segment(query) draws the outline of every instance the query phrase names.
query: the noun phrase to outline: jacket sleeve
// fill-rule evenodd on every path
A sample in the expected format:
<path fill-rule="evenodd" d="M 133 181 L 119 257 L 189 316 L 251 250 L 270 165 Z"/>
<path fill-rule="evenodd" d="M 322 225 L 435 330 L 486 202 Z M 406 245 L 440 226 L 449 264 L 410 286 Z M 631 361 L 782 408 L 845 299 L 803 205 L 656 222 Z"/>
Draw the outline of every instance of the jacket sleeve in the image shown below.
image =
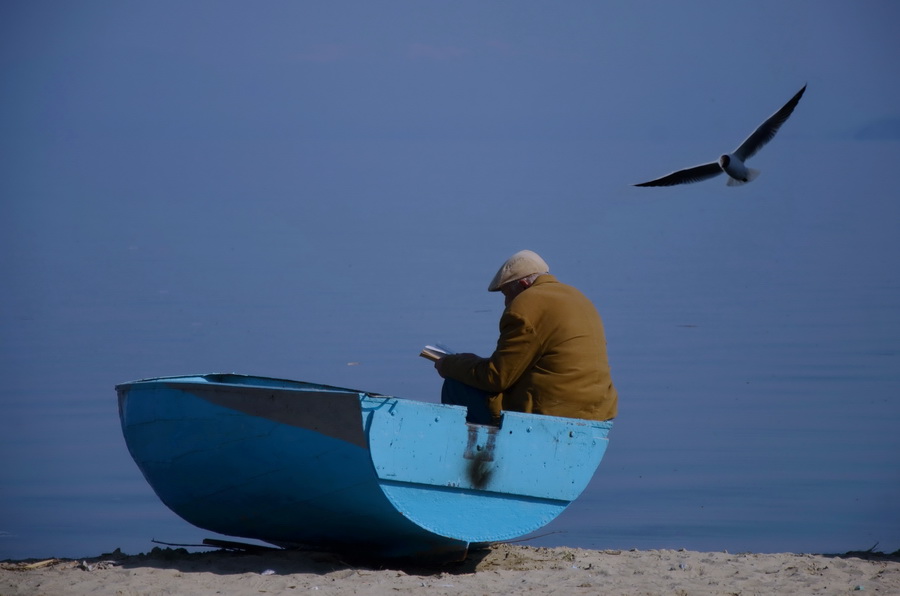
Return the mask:
<path fill-rule="evenodd" d="M 525 371 L 533 365 L 539 352 L 539 341 L 532 325 L 521 315 L 507 310 L 500 319 L 500 334 L 495 351 L 490 358 L 483 358 L 470 354 L 453 355 L 445 357 L 443 370 L 446 376 L 485 391 L 493 393 L 501 393 L 516 383 Z"/>

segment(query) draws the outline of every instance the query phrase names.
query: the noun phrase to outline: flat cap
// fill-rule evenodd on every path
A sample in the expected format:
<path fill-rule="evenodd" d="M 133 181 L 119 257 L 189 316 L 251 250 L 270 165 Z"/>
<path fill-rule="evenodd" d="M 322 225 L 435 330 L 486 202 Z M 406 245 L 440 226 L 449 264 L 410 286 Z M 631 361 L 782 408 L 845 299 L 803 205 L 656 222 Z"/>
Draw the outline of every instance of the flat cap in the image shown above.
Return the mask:
<path fill-rule="evenodd" d="M 549 273 L 549 266 L 539 255 L 532 251 L 528 250 L 523 250 L 514 254 L 503 264 L 494 277 L 488 288 L 489 291 L 499 291 L 504 284 L 523 278 L 536 273 Z"/>

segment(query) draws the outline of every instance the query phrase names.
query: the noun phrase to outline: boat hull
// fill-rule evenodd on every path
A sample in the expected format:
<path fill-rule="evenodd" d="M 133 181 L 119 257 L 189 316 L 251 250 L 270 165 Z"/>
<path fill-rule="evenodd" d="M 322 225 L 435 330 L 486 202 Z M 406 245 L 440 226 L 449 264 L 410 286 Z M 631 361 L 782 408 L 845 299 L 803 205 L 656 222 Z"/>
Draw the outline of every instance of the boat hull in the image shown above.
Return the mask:
<path fill-rule="evenodd" d="M 428 556 L 451 557 L 465 552 L 470 545 L 511 539 L 536 530 L 558 516 L 585 488 L 605 452 L 611 423 L 506 413 L 499 428 L 465 423 L 465 408 L 414 401 L 309 383 L 233 375 L 202 375 L 141 380 L 117 386 L 121 422 L 128 449 L 152 488 L 168 507 L 193 525 L 222 534 L 258 539 L 279 545 L 362 551 L 382 557 Z"/>

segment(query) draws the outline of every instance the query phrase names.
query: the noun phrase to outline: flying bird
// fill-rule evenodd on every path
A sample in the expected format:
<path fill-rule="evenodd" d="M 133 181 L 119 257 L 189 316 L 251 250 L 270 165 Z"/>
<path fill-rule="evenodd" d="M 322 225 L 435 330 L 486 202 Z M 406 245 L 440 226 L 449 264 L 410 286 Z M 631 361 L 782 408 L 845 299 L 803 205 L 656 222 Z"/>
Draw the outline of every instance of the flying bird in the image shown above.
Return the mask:
<path fill-rule="evenodd" d="M 717 161 L 679 170 L 659 178 L 634 185 L 639 187 L 666 186 L 697 182 L 714 177 L 724 172 L 729 176 L 727 186 L 741 185 L 757 178 L 759 170 L 746 167 L 745 162 L 770 141 L 794 110 L 806 89 L 805 84 L 788 102 L 765 121 L 750 135 L 745 139 L 733 153 L 721 155 Z"/>

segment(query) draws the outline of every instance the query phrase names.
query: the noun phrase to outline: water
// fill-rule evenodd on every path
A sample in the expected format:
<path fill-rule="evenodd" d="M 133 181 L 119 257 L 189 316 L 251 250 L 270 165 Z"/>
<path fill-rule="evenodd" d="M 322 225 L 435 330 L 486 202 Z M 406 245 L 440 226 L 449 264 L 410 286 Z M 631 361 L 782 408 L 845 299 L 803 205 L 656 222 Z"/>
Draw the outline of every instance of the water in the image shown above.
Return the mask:
<path fill-rule="evenodd" d="M 205 372 L 237 372 L 318 382 L 437 402 L 441 380 L 417 354 L 423 344 L 438 342 L 485 354 L 493 347 L 502 300 L 484 289 L 503 258 L 524 247 L 540 252 L 560 279 L 577 286 L 595 301 L 604 319 L 621 408 L 606 456 L 585 494 L 529 544 L 573 547 L 826 552 L 900 548 L 900 239 L 900 210 L 887 175 L 900 152 L 897 142 L 805 142 L 779 138 L 782 155 L 805 155 L 790 165 L 760 159 L 763 175 L 747 188 L 728 189 L 722 179 L 678 189 L 637 189 L 626 186 L 647 172 L 606 167 L 605 145 L 589 142 L 354 141 L 307 143 L 282 141 L 211 150 L 188 141 L 155 150 L 123 140 L 101 152 L 49 151 L 10 166 L 21 168 L 11 187 L 3 240 L 0 358 L 4 380 L 0 432 L 0 559 L 147 551 L 158 541 L 196 544 L 212 534 L 181 521 L 158 501 L 128 455 L 118 423 L 114 384 L 139 378 Z M 621 147 L 620 163 L 640 164 L 684 151 L 684 147 L 632 144 Z"/>

